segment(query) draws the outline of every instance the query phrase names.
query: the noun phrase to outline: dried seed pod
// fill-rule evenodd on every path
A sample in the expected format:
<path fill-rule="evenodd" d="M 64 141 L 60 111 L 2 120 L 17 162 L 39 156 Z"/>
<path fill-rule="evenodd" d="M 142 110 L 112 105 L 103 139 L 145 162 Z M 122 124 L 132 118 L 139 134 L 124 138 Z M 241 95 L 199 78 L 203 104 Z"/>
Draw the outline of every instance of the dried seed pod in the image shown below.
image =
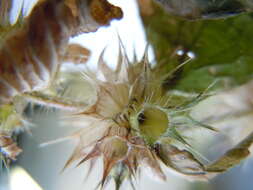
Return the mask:
<path fill-rule="evenodd" d="M 22 151 L 12 139 L 11 136 L 6 133 L 0 133 L 0 149 L 3 154 L 7 157 L 13 159 L 11 160 L 16 160 L 16 156 L 18 156 Z"/>
<path fill-rule="evenodd" d="M 29 16 L 23 20 L 22 24 L 17 30 L 15 26 L 13 29 L 0 44 L 0 108 L 5 105 L 12 103 L 15 96 L 36 91 L 44 91 L 50 84 L 58 70 L 66 52 L 69 38 L 80 33 L 87 32 L 94 32 L 101 26 L 108 25 L 111 20 L 115 18 L 121 18 L 122 14 L 121 9 L 110 4 L 106 1 L 102 0 L 41 0 L 36 5 Z M 15 143 L 11 142 L 11 138 L 9 136 L 9 142 L 6 138 L 2 138 L 3 144 L 0 145 L 4 153 L 6 152 L 7 157 L 14 158 L 20 150 Z M 6 5 L 5 15 L 8 13 L 11 1 L 3 1 Z M 15 123 L 13 126 L 9 126 L 10 135 L 15 128 Z M 0 121 L 0 132 L 4 131 L 2 121 Z M 12 117 L 11 113 L 8 117 Z"/>
<path fill-rule="evenodd" d="M 189 152 L 185 150 L 181 150 L 176 147 L 172 145 L 164 144 L 157 144 L 156 146 L 156 150 L 159 158 L 163 161 L 163 163 L 172 168 L 173 168 L 180 173 L 184 175 L 194 176 L 197 177 L 202 178 L 200 177 L 205 177 L 206 172 L 203 164 L 198 160 L 194 157 L 194 155 Z"/>
<path fill-rule="evenodd" d="M 0 69 L 0 105 L 11 102 L 13 97 L 18 94 L 35 90 L 42 90 L 47 87 L 57 71 L 60 62 L 65 53 L 69 37 L 77 34 L 81 32 L 95 32 L 100 26 L 109 24 L 110 20 L 114 18 L 121 18 L 122 14 L 121 10 L 105 1 L 91 0 L 75 1 L 71 1 L 71 6 L 69 6 L 69 0 L 49 0 L 47 1 L 40 1 L 33 9 L 29 17 L 24 22 L 23 26 L 9 35 L 1 45 L 0 50 L 0 58 L 1 62 Z M 76 11 L 70 9 L 74 7 L 72 6 L 76 7 Z M 72 15 L 74 11 L 76 15 Z M 105 17 L 101 16 L 105 13 Z"/>

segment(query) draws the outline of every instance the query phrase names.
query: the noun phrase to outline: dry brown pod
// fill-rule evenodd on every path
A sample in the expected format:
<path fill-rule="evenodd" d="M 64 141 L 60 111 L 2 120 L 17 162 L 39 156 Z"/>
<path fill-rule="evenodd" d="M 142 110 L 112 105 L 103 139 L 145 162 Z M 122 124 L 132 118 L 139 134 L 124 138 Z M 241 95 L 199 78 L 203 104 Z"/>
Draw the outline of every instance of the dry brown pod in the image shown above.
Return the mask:
<path fill-rule="evenodd" d="M 105 1 L 98 0 L 72 1 L 72 4 L 76 5 L 75 15 L 73 15 L 73 11 L 69 5 L 69 0 L 53 0 L 49 1 L 40 1 L 34 8 L 31 14 L 24 22 L 23 26 L 8 36 L 1 46 L 0 51 L 0 58 L 1 62 L 0 69 L 0 105 L 10 102 L 15 95 L 26 92 L 43 89 L 48 86 L 48 85 L 54 76 L 59 66 L 59 64 L 66 51 L 67 44 L 70 37 L 81 32 L 93 32 L 103 25 L 108 25 L 112 18 L 122 18 L 122 13 L 119 8 L 109 4 Z M 101 16 L 105 13 L 105 17 Z"/>
<path fill-rule="evenodd" d="M 9 135 L 4 133 L 0 133 L 0 144 L 1 150 L 6 156 L 7 157 L 13 159 L 11 160 L 15 160 L 17 155 L 18 155 L 22 152 L 22 148 L 21 150 Z"/>
<path fill-rule="evenodd" d="M 110 4 L 104 0 L 40 0 L 34 7 L 29 16 L 26 17 L 19 28 L 9 32 L 5 39 L 1 41 L 0 48 L 0 108 L 4 105 L 12 103 L 15 96 L 36 91 L 42 91 L 48 87 L 54 78 L 66 53 L 68 45 L 68 41 L 70 37 L 81 33 L 94 32 L 101 26 L 108 25 L 112 19 L 121 19 L 123 14 L 120 8 Z M 15 157 L 20 151 L 15 152 L 18 153 L 8 157 L 15 159 Z M 2 125 L 0 122 L 0 131 L 4 133 Z M 8 136 L 11 136 L 12 130 L 8 129 Z M 6 4 L 5 9 L 8 10 L 8 4 Z M 10 1 L 2 1 L 6 3 Z"/>

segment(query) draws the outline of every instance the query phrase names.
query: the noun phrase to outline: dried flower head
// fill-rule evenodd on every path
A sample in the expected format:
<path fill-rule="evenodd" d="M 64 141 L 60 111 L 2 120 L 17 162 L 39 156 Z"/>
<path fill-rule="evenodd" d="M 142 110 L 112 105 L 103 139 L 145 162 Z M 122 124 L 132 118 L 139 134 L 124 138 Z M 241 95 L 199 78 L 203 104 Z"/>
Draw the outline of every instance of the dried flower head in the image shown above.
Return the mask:
<path fill-rule="evenodd" d="M 121 51 L 117 66 L 115 70 L 108 67 L 101 58 L 99 62 L 98 70 L 102 73 L 103 79 L 101 79 L 94 73 L 90 71 L 84 72 L 83 76 L 96 90 L 97 97 L 95 103 L 81 113 L 75 114 L 70 117 L 70 123 L 81 126 L 81 130 L 77 132 L 74 136 L 79 138 L 79 143 L 71 157 L 66 164 L 67 167 L 73 162 L 79 160 L 79 165 L 89 160 L 91 161 L 91 169 L 93 168 L 95 160 L 102 155 L 104 167 L 101 183 L 99 184 L 103 188 L 110 178 L 114 179 L 116 188 L 118 190 L 126 177 L 131 183 L 142 168 L 149 168 L 155 175 L 164 180 L 166 177 L 160 166 L 161 162 L 178 172 L 185 175 L 201 177 L 206 175 L 205 169 L 202 163 L 196 158 L 195 153 L 184 137 L 180 132 L 185 128 L 197 125 L 205 127 L 213 130 L 213 128 L 194 121 L 188 114 L 193 102 L 200 97 L 195 98 L 195 100 L 179 105 L 173 105 L 171 98 L 172 96 L 166 92 L 163 87 L 163 80 L 169 76 L 162 76 L 151 68 L 146 55 L 140 62 L 136 61 L 130 62 Z"/>

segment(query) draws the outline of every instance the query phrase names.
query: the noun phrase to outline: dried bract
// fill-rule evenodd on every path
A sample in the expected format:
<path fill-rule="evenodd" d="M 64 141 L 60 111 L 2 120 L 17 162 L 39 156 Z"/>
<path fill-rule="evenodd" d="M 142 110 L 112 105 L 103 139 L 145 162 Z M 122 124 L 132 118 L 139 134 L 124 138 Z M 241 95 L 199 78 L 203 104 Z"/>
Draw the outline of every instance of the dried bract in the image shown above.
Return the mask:
<path fill-rule="evenodd" d="M 14 27 L 0 44 L 0 58 L 1 62 L 0 69 L 0 106 L 8 104 L 12 104 L 15 96 L 21 96 L 25 93 L 30 93 L 34 91 L 43 91 L 50 86 L 54 78 L 67 51 L 68 41 L 70 37 L 84 32 L 95 32 L 101 26 L 108 25 L 112 19 L 119 19 L 123 16 L 121 9 L 110 4 L 106 1 L 90 0 L 44 0 L 38 2 L 33 9 L 30 15 L 24 19 L 18 28 Z M 6 15 L 9 13 L 9 6 L 12 1 L 1 1 L 1 4 L 4 3 L 4 10 L 3 14 Z M 9 126 L 8 135 L 10 136 L 15 126 Z M 5 130 L 0 128 L 0 131 Z"/>

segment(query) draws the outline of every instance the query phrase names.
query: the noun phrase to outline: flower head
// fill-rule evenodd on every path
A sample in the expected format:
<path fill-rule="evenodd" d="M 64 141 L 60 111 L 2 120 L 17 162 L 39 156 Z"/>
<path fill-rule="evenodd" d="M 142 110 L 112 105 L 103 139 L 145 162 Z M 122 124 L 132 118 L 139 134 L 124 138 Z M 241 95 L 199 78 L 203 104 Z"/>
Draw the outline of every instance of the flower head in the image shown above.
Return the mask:
<path fill-rule="evenodd" d="M 89 160 L 93 163 L 98 157 L 102 156 L 104 167 L 102 179 L 100 184 L 103 188 L 107 181 L 112 177 L 115 181 L 116 189 L 118 189 L 126 178 L 132 182 L 138 173 L 142 168 L 150 168 L 155 175 L 164 180 L 166 177 L 160 166 L 161 162 L 167 166 L 182 174 L 192 176 L 205 176 L 205 170 L 203 165 L 189 149 L 191 147 L 180 132 L 182 128 L 192 126 L 194 122 L 187 114 L 191 105 L 188 102 L 181 105 L 173 105 L 171 102 L 171 95 L 166 92 L 163 87 L 164 76 L 159 73 L 152 70 L 146 55 L 140 62 L 134 60 L 132 64 L 121 52 L 116 70 L 110 68 L 100 59 L 98 68 L 104 79 L 100 79 L 94 72 L 84 72 L 84 78 L 91 83 L 96 90 L 96 102 L 83 112 L 76 114 L 72 117 L 72 122 L 80 125 L 81 129 L 76 135 L 79 139 L 79 143 L 76 149 L 66 165 L 67 166 L 75 160 L 79 160 L 81 164 Z M 91 163 L 91 168 L 95 165 Z"/>

